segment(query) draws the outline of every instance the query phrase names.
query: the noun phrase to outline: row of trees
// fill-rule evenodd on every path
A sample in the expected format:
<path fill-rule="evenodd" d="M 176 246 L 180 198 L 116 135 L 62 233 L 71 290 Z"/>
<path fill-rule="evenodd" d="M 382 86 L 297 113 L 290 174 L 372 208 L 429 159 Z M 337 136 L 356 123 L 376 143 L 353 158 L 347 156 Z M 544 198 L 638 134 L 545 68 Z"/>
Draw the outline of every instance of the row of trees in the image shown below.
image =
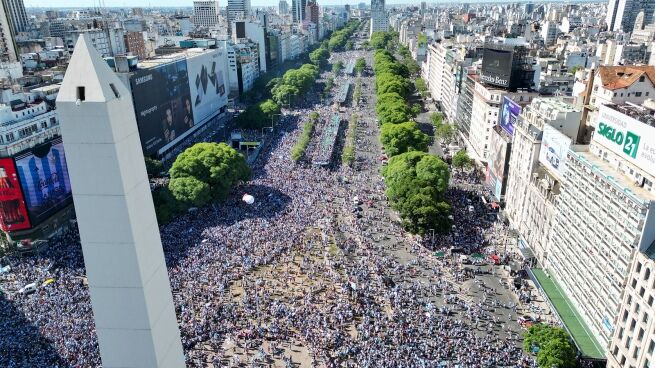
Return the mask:
<path fill-rule="evenodd" d="M 350 166 L 354 163 L 355 157 L 355 146 L 356 134 L 358 119 L 357 115 L 353 114 L 350 119 L 348 127 L 346 134 L 344 147 L 342 153 L 342 164 Z"/>
<path fill-rule="evenodd" d="M 275 102 L 271 98 L 260 103 L 251 105 L 236 118 L 236 123 L 239 127 L 249 129 L 260 129 L 268 126 L 272 126 L 273 122 L 275 116 L 280 114 L 280 106 Z"/>
<path fill-rule="evenodd" d="M 191 208 L 203 206 L 213 201 L 220 201 L 225 200 L 232 189 L 241 182 L 247 181 L 250 177 L 251 171 L 243 155 L 224 143 L 198 143 L 184 150 L 176 159 L 169 171 L 170 179 L 167 186 L 158 189 L 153 192 L 156 213 L 160 223 L 168 223 L 174 216 Z"/>
<path fill-rule="evenodd" d="M 387 154 L 390 158 L 388 164 L 382 171 L 387 189 L 386 193 L 394 209 L 399 213 L 404 228 L 410 232 L 423 235 L 433 230 L 437 232 L 447 232 L 451 225 L 451 206 L 444 200 L 450 176 L 448 165 L 436 156 L 427 153 L 430 141 L 430 137 L 423 133 L 412 119 L 412 111 L 407 104 L 407 98 L 412 90 L 412 84 L 409 80 L 410 71 L 387 50 L 393 36 L 387 33 L 379 34 L 375 33 L 371 39 L 371 46 L 378 48 L 374 56 L 373 68 L 376 78 L 376 91 L 377 99 L 376 112 L 381 125 L 380 140 Z"/>
<path fill-rule="evenodd" d="M 366 67 L 366 60 L 362 57 L 356 60 L 354 67 L 354 71 L 359 75 L 361 75 L 365 69 Z"/>
<path fill-rule="evenodd" d="M 309 114 L 309 120 L 304 124 L 303 129 L 300 136 L 298 140 L 294 146 L 291 151 L 291 157 L 294 162 L 298 162 L 304 155 L 306 150 L 309 145 L 315 126 L 318 121 L 319 115 L 316 111 Z"/>
<path fill-rule="evenodd" d="M 355 31 L 359 25 L 359 21 L 352 21 L 347 23 L 345 27 L 340 30 L 334 32 L 331 36 L 328 42 L 328 47 L 330 51 L 340 51 L 345 48 L 352 49 L 352 43 L 350 43 L 350 47 L 345 47 L 347 46 L 352 35 Z"/>
<path fill-rule="evenodd" d="M 292 104 L 297 97 L 306 94 L 314 84 L 319 75 L 319 68 L 313 64 L 305 64 L 300 67 L 301 68 L 288 70 L 282 77 L 275 80 L 271 92 L 273 101 L 280 105 L 287 104 Z"/>

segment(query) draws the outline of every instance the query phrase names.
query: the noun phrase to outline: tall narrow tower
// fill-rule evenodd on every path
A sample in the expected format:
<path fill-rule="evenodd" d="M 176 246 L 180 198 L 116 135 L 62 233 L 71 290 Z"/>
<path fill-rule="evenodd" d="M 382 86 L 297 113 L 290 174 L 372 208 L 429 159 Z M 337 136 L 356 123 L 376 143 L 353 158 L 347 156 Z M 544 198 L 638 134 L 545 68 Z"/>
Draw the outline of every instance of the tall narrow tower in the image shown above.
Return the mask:
<path fill-rule="evenodd" d="M 103 367 L 184 367 L 184 358 L 162 246 L 147 176 L 130 92 L 110 69 L 84 34 L 78 40 L 57 99 L 71 183 Z"/>

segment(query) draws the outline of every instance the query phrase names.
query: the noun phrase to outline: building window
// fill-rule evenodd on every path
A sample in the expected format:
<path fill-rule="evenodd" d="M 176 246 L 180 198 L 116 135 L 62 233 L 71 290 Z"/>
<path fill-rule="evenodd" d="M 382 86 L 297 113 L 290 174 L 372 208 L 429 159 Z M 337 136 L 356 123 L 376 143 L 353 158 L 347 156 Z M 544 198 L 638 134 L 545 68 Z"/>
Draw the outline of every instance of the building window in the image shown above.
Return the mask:
<path fill-rule="evenodd" d="M 635 92 L 635 96 L 637 97 L 641 97 L 642 93 L 643 92 Z"/>
<path fill-rule="evenodd" d="M 645 76 L 641 76 L 639 79 L 639 82 L 644 82 L 645 80 Z"/>

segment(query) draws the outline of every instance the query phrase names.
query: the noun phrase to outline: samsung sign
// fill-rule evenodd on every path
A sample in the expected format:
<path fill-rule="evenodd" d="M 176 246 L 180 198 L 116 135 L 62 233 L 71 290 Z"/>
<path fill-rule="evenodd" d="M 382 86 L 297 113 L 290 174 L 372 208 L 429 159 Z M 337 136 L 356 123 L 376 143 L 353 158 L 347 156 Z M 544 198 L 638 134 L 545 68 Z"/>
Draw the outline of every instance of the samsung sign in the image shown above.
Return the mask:
<path fill-rule="evenodd" d="M 593 137 L 593 140 L 618 155 L 634 164 L 651 175 L 655 175 L 655 128 L 643 123 L 609 107 L 601 106 L 598 118 L 596 130 Z"/>

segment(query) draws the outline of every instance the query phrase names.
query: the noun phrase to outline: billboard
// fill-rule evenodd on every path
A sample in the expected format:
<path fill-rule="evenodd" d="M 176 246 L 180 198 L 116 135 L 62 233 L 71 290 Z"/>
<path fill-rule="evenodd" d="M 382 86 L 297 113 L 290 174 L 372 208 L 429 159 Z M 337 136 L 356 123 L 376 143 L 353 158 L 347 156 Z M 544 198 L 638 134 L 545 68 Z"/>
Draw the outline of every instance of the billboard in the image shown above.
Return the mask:
<path fill-rule="evenodd" d="M 516 121 L 521 112 L 521 106 L 506 96 L 503 97 L 503 102 L 500 113 L 499 126 L 504 130 L 512 137 L 514 133 L 514 126 L 516 125 Z"/>
<path fill-rule="evenodd" d="M 629 162 L 630 162 L 651 175 L 655 175 L 655 127 L 643 123 L 633 118 L 611 108 L 606 106 L 601 106 L 599 111 L 596 130 L 593 135 L 592 139 Z"/>
<path fill-rule="evenodd" d="M 61 139 L 57 139 L 47 143 L 36 146 L 29 151 L 15 157 L 16 170 L 24 193 L 25 201 L 32 225 L 36 225 L 47 219 L 54 213 L 72 202 L 72 195 L 64 149 Z"/>
<path fill-rule="evenodd" d="M 551 172 L 562 182 L 566 169 L 566 155 L 572 143 L 571 139 L 560 132 L 556 129 L 549 125 L 544 125 L 544 127 L 539 157 L 539 162 L 545 166 Z"/>
<path fill-rule="evenodd" d="M 227 105 L 227 96 L 225 82 L 225 74 L 226 56 L 223 50 L 212 50 L 187 59 L 188 73 L 190 85 L 190 93 L 194 120 L 196 125 L 202 124 L 218 114 L 223 107 Z"/>
<path fill-rule="evenodd" d="M 31 226 L 25 202 L 16 170 L 13 158 L 0 158 L 0 227 L 4 232 L 23 230 L 31 228 Z"/>
<path fill-rule="evenodd" d="M 159 153 L 163 148 L 175 144 L 185 132 L 194 126 L 193 111 L 190 93 L 186 59 L 183 59 L 156 66 L 151 68 L 138 70 L 130 77 L 130 81 L 140 137 L 145 156 Z"/>
<path fill-rule="evenodd" d="M 490 143 L 490 148 L 488 160 L 488 167 L 487 184 L 492 190 L 499 201 L 501 198 L 503 186 L 506 181 L 505 174 L 506 176 L 505 170 L 507 166 L 509 157 L 509 144 L 501 135 L 501 134 L 494 129 L 491 134 Z"/>
<path fill-rule="evenodd" d="M 512 67 L 513 51 L 499 50 L 485 48 L 483 52 L 482 66 L 480 79 L 489 84 L 507 88 L 510 86 Z"/>

